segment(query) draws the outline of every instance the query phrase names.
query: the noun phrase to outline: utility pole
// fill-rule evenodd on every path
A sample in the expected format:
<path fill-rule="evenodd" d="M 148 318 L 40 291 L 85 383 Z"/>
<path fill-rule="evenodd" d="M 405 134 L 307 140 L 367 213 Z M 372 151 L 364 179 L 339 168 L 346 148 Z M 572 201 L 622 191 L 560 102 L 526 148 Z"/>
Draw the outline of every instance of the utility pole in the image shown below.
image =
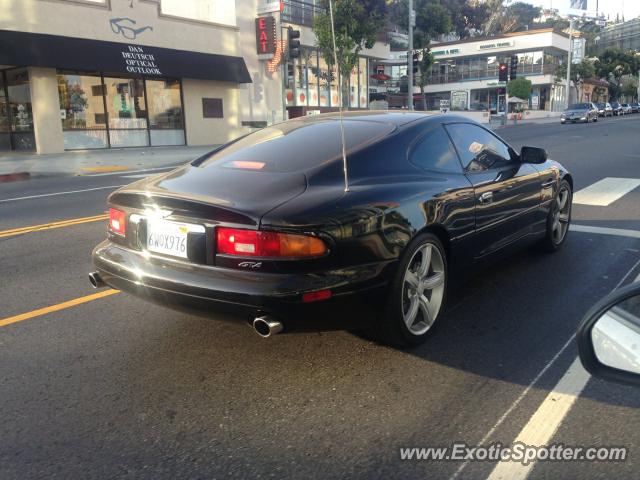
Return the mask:
<path fill-rule="evenodd" d="M 408 109 L 413 111 L 413 83 L 414 79 L 413 74 L 413 29 L 415 22 L 415 13 L 413 9 L 413 0 L 408 0 L 409 12 L 408 44 L 407 66 L 408 70 L 407 72 L 408 78 Z"/>
<path fill-rule="evenodd" d="M 571 80 L 570 80 L 572 60 L 573 46 L 573 35 L 574 19 L 571 17 L 570 22 L 569 30 L 570 42 L 567 64 L 566 89 L 566 107 L 568 110 L 570 101 L 570 88 Z"/>

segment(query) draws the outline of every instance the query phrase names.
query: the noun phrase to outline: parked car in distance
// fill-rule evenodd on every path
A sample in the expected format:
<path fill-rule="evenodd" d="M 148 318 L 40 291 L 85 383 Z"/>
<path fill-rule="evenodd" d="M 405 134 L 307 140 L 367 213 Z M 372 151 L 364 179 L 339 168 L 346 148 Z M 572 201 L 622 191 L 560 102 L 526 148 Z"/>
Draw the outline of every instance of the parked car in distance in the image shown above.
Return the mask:
<path fill-rule="evenodd" d="M 633 102 L 629 104 L 631 106 L 632 112 L 633 113 L 639 113 L 640 111 L 640 103 L 636 102 Z"/>
<path fill-rule="evenodd" d="M 626 103 L 621 105 L 623 109 L 623 114 L 629 114 L 633 113 L 632 108 L 630 104 L 629 104 Z"/>
<path fill-rule="evenodd" d="M 107 285 L 173 308 L 198 309 L 210 316 L 220 309 L 249 314 L 256 332 L 264 337 L 308 323 L 309 314 L 324 310 L 327 316 L 340 311 L 340 304 L 366 296 L 369 302 L 380 303 L 370 320 L 381 340 L 396 345 L 422 344 L 444 310 L 450 278 L 468 274 L 468 269 L 509 251 L 512 246 L 538 243 L 550 253 L 562 248 L 570 227 L 573 181 L 565 167 L 547 157 L 545 149 L 523 146 L 519 153 L 491 131 L 463 116 L 402 113 L 348 112 L 343 119 L 347 170 L 345 174 L 337 113 L 296 118 L 248 134 L 170 172 L 148 177 L 114 192 L 109 198 L 108 238 L 93 250 L 95 269 L 89 277 L 95 287 Z"/>
<path fill-rule="evenodd" d="M 608 102 L 603 102 L 605 103 L 598 103 L 597 105 L 599 113 L 599 116 L 604 117 L 614 116 L 613 115 L 613 110 L 611 106 Z"/>
<path fill-rule="evenodd" d="M 561 124 L 581 122 L 588 123 L 592 121 L 596 122 L 598 121 L 599 111 L 595 104 L 591 102 L 584 102 L 580 103 L 572 104 L 561 114 Z"/>
<path fill-rule="evenodd" d="M 613 114 L 616 115 L 623 115 L 624 113 L 623 109 L 620 103 L 616 102 L 611 102 L 610 104 L 613 110 Z"/>

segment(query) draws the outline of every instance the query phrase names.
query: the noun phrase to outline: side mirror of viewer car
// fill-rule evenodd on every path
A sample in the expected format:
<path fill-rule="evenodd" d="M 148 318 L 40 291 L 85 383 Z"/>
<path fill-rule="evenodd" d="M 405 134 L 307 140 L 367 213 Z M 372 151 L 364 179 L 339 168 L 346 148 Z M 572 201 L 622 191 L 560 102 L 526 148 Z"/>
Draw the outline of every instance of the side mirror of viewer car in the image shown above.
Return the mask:
<path fill-rule="evenodd" d="M 548 155 L 545 149 L 536 147 L 523 146 L 521 150 L 520 156 L 522 163 L 541 164 L 548 160 Z"/>
<path fill-rule="evenodd" d="M 636 283 L 614 292 L 605 297 L 588 312 L 579 327 L 577 334 L 577 339 L 581 361 L 586 370 L 594 376 L 619 383 L 640 385 L 640 284 Z"/>

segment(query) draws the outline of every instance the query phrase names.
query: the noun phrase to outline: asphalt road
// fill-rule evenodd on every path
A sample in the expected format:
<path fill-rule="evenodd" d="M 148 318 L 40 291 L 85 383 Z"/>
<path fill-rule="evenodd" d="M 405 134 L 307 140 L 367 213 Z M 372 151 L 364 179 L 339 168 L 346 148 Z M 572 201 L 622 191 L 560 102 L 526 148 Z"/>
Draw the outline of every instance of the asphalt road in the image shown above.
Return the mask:
<path fill-rule="evenodd" d="M 564 393 L 555 390 L 577 355 L 572 336 L 587 309 L 616 286 L 633 281 L 640 273 L 640 239 L 627 235 L 571 231 L 564 249 L 553 256 L 527 249 L 470 279 L 450 295 L 449 305 L 428 343 L 419 348 L 401 351 L 382 346 L 362 336 L 339 330 L 279 335 L 265 341 L 241 322 L 221 322 L 162 309 L 121 293 L 0 326 L 0 479 L 69 478 L 308 478 L 488 478 L 495 466 L 493 462 L 400 460 L 400 448 L 501 443 L 506 446 L 521 436 L 543 405 Z M 91 270 L 89 252 L 105 235 L 105 221 L 96 221 L 2 237 L 6 230 L 103 214 L 107 195 L 114 187 L 134 180 L 123 174 L 89 177 L 47 177 L 0 185 L 0 320 L 93 294 L 85 275 Z M 591 379 L 562 418 L 541 417 L 541 424 L 558 423 L 545 443 L 584 446 L 625 446 L 630 450 L 626 462 L 540 462 L 528 471 L 528 479 L 637 478 L 640 465 L 640 390 Z M 607 177 L 640 178 L 640 114 L 586 125 L 545 124 L 503 128 L 497 132 L 516 147 L 526 144 L 544 147 L 573 172 L 577 191 Z M 639 187 L 608 206 L 574 205 L 574 224 L 640 231 L 640 191 Z"/>

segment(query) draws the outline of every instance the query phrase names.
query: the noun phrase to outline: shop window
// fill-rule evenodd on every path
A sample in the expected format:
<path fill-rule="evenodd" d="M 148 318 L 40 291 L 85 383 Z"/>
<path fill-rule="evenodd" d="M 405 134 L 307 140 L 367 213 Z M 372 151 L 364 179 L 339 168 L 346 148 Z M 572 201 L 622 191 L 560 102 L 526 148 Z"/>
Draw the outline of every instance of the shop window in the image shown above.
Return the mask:
<path fill-rule="evenodd" d="M 65 149 L 83 149 L 104 148 L 108 147 L 108 141 L 106 129 L 106 122 L 102 92 L 103 88 L 101 77 L 70 74 L 59 74 L 58 79 L 58 84 L 60 116 L 63 132 Z"/>
<path fill-rule="evenodd" d="M 29 79 L 28 73 L 26 69 L 13 69 L 5 71 L 6 79 L 6 93 L 8 94 L 7 111 L 9 115 L 10 134 L 10 138 L 12 149 L 30 151 L 35 150 L 35 139 L 33 129 L 33 118 Z"/>
<path fill-rule="evenodd" d="M 316 50 L 303 50 L 303 54 L 306 54 L 307 62 L 308 95 L 308 107 L 319 107 L 319 81 L 318 58 L 318 54 Z"/>
<path fill-rule="evenodd" d="M 183 112 L 181 98 L 181 86 L 179 80 L 167 79 L 162 80 L 146 80 L 146 92 L 148 100 L 150 138 L 152 146 L 161 145 L 185 145 Z"/>
<path fill-rule="evenodd" d="M 317 80 L 319 84 L 319 106 L 324 107 L 328 107 L 330 104 L 330 73 L 327 64 L 322 55 L 319 55 L 319 65 L 316 71 Z"/>
<path fill-rule="evenodd" d="M 359 58 L 359 108 L 367 108 L 368 106 L 369 95 L 368 94 L 368 78 L 367 71 L 368 73 L 367 58 Z"/>
<path fill-rule="evenodd" d="M 142 79 L 111 78 L 104 78 L 106 93 L 106 103 L 108 115 L 111 146 L 116 147 L 148 146 L 147 118 L 146 103 L 144 91 L 144 83 Z"/>
<path fill-rule="evenodd" d="M 358 85 L 359 79 L 358 71 L 360 66 L 357 63 L 350 73 L 349 82 L 349 106 L 356 109 L 359 105 L 358 101 L 359 99 L 359 89 Z"/>

